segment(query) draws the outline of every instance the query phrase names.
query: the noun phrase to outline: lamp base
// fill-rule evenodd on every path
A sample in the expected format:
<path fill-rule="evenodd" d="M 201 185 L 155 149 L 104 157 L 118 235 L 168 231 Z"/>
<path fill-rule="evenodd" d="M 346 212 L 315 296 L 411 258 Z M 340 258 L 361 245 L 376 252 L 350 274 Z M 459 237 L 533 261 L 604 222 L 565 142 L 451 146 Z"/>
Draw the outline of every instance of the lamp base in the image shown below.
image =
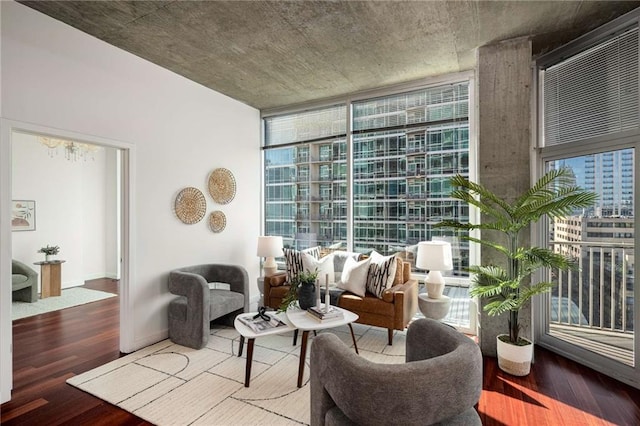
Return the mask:
<path fill-rule="evenodd" d="M 266 277 L 272 276 L 276 274 L 277 272 L 277 266 L 271 267 L 269 267 L 263 266 L 263 275 Z"/>
<path fill-rule="evenodd" d="M 442 297 L 443 289 L 444 291 L 445 282 L 440 271 L 430 271 L 426 279 L 425 280 L 425 284 L 429 298 L 438 299 Z"/>
<path fill-rule="evenodd" d="M 444 283 L 435 283 L 425 282 L 425 284 L 427 291 L 428 297 L 433 299 L 437 299 L 441 298 L 443 293 L 444 287 Z"/>

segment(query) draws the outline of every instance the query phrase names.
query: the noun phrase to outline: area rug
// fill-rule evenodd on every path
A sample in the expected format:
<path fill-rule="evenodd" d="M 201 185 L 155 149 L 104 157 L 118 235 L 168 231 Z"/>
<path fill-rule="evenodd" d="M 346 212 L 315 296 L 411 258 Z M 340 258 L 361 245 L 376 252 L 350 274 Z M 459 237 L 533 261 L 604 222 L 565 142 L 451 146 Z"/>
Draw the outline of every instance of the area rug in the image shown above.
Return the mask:
<path fill-rule="evenodd" d="M 16 301 L 12 302 L 12 319 L 14 320 L 80 305 L 117 296 L 116 294 L 95 290 L 89 289 L 82 287 L 73 287 L 61 290 L 61 296 L 54 296 L 41 299 L 34 303 L 22 302 Z"/>
<path fill-rule="evenodd" d="M 250 387 L 244 388 L 246 349 L 241 358 L 237 356 L 239 336 L 234 328 L 216 325 L 206 347 L 200 350 L 189 349 L 166 340 L 145 348 L 80 375 L 67 379 L 68 383 L 157 425 L 288 425 L 309 424 L 309 360 L 307 356 L 303 387 L 297 388 L 298 363 L 300 351 L 300 337 L 296 346 L 292 344 L 292 333 L 256 338 L 255 343 Z M 392 346 L 387 346 L 387 330 L 355 324 L 353 326 L 360 355 L 375 362 L 388 363 L 404 363 L 406 332 L 396 332 Z M 337 334 L 346 345 L 353 346 L 347 326 L 324 331 Z M 308 342 L 313 345 L 313 333 Z"/>

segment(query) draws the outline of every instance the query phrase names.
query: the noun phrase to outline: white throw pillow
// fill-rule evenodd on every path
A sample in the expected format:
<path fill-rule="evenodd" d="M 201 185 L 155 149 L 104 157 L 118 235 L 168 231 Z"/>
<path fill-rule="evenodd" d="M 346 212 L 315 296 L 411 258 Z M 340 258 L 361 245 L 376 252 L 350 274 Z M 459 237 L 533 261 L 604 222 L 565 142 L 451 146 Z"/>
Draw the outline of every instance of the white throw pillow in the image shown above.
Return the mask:
<path fill-rule="evenodd" d="M 335 282 L 334 266 L 332 253 L 320 259 L 316 259 L 313 255 L 302 251 L 302 259 L 303 271 L 312 273 L 317 270 L 317 278 L 321 288 L 325 288 L 327 276 L 331 287 Z"/>
<path fill-rule="evenodd" d="M 345 261 L 340 281 L 336 286 L 340 288 L 351 292 L 361 297 L 365 297 L 368 271 L 369 269 L 370 259 L 365 259 L 361 261 L 357 261 L 353 258 L 349 257 Z"/>
<path fill-rule="evenodd" d="M 395 255 L 387 256 L 383 256 L 375 251 L 371 252 L 366 287 L 367 290 L 375 295 L 379 298 L 382 298 L 384 291 L 392 286 L 396 272 L 397 266 Z"/>

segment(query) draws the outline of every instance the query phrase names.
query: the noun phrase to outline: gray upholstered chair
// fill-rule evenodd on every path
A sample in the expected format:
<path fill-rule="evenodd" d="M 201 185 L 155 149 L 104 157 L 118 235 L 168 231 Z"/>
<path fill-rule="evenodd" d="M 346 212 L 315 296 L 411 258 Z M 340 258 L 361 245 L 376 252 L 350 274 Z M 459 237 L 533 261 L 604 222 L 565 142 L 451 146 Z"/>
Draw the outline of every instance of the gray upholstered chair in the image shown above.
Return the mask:
<path fill-rule="evenodd" d="M 324 333 L 314 338 L 311 350 L 311 374 L 310 378 L 311 426 L 328 425 L 482 425 L 474 406 L 479 400 L 482 388 L 482 356 L 477 344 L 451 327 L 431 319 L 419 319 L 410 324 L 407 332 L 406 351 L 406 364 L 380 364 L 371 362 L 359 356 L 336 336 L 330 333 Z"/>
<path fill-rule="evenodd" d="M 12 301 L 37 302 L 38 298 L 38 276 L 37 272 L 25 264 L 16 260 L 12 260 Z"/>
<path fill-rule="evenodd" d="M 170 302 L 168 311 L 169 331 L 169 337 L 175 343 L 197 349 L 204 347 L 208 341 L 210 330 L 210 322 L 227 315 L 235 317 L 235 314 L 249 311 L 249 281 L 247 272 L 242 266 L 222 264 L 206 264 L 182 268 L 169 272 L 169 291 L 180 296 Z M 210 290 L 209 283 L 224 283 L 229 284 L 229 290 L 214 288 Z"/>

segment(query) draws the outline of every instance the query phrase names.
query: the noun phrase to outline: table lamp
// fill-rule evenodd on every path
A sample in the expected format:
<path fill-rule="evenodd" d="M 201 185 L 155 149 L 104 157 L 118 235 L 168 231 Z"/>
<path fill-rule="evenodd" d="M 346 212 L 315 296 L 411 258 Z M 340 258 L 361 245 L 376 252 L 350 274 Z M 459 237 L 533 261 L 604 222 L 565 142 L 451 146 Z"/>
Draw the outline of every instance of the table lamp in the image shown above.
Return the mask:
<path fill-rule="evenodd" d="M 428 297 L 435 299 L 441 298 L 445 283 L 441 271 L 447 271 L 453 269 L 451 244 L 444 241 L 429 241 L 427 242 L 420 242 L 418 245 L 416 260 L 416 268 L 430 271 L 425 279 L 425 285 L 427 289 Z"/>
<path fill-rule="evenodd" d="M 263 272 L 264 276 L 271 276 L 275 274 L 277 270 L 277 265 L 274 257 L 282 256 L 284 255 L 282 247 L 283 247 L 283 240 L 281 236 L 260 236 L 258 239 L 257 256 L 266 258 L 263 267 Z"/>

